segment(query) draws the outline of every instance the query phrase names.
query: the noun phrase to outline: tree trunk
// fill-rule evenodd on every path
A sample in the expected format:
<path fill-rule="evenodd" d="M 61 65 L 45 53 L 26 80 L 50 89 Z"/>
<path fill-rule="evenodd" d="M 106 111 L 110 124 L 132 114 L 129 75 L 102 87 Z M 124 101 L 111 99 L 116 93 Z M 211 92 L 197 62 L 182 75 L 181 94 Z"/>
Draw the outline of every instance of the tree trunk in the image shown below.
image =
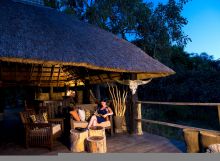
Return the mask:
<path fill-rule="evenodd" d="M 88 152 L 93 153 L 106 153 L 106 149 L 105 140 L 104 142 L 105 138 L 102 136 L 90 136 L 92 137 L 88 137 L 87 140 L 87 148 Z"/>
<path fill-rule="evenodd" d="M 88 135 L 89 137 L 96 136 L 102 136 L 104 139 L 104 147 L 107 147 L 106 142 L 105 128 L 104 128 L 100 126 L 94 126 L 89 128 L 89 133 L 88 131 L 89 134 Z M 108 148 L 104 149 L 107 150 L 107 149 Z"/>
<path fill-rule="evenodd" d="M 71 130 L 70 131 L 71 135 L 70 136 L 70 148 L 72 152 L 80 152 L 85 151 L 85 143 L 86 139 L 88 136 L 88 131 L 81 132 L 73 129 Z"/>

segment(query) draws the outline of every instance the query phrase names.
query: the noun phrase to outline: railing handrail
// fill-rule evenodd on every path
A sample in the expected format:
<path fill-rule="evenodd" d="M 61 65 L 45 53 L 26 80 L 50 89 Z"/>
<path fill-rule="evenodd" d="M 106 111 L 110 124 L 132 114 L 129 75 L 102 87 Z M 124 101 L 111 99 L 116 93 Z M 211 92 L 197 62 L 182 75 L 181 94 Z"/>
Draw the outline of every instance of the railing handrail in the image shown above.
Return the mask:
<path fill-rule="evenodd" d="M 151 104 L 166 105 L 173 105 L 188 106 L 220 106 L 220 103 L 200 103 L 186 102 L 164 102 L 150 101 L 137 101 L 137 103 L 147 104 Z"/>

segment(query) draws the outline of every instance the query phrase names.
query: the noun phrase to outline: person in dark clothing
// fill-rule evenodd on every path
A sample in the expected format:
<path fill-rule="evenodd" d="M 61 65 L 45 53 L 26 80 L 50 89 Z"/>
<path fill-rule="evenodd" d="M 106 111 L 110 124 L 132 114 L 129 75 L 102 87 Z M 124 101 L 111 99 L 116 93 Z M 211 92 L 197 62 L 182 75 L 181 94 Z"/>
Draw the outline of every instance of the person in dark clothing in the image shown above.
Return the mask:
<path fill-rule="evenodd" d="M 100 102 L 100 106 L 91 118 L 89 123 L 87 129 L 91 127 L 91 126 L 95 126 L 98 124 L 96 123 L 101 123 L 105 121 L 106 121 L 106 117 L 110 115 L 113 115 L 113 112 L 111 108 L 107 106 L 106 101 L 106 99 L 102 99 Z"/>

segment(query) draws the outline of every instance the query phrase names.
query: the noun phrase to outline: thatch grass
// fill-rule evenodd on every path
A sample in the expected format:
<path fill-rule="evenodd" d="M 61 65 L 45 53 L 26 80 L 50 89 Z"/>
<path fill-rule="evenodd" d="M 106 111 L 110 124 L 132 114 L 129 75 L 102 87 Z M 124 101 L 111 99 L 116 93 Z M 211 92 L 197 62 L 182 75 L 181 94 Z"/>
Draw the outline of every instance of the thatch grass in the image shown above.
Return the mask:
<path fill-rule="evenodd" d="M 73 16 L 64 14 L 48 8 L 33 6 L 4 0 L 0 2 L 0 29 L 1 33 L 0 38 L 0 60 L 7 61 L 25 63 L 29 63 L 46 64 L 44 63 L 67 65 L 85 67 L 91 69 L 118 72 L 126 72 L 139 73 L 139 78 L 142 79 L 152 77 L 159 77 L 174 74 L 174 71 L 148 55 L 139 48 L 132 44 L 112 34 L 87 23 L 78 20 Z"/>

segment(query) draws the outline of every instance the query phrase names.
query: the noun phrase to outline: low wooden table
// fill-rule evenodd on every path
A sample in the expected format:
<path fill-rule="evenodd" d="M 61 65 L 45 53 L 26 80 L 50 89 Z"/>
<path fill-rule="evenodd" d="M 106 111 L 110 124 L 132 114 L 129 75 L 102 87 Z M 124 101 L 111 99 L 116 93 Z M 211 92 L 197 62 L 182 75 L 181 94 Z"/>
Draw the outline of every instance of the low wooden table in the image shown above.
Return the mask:
<path fill-rule="evenodd" d="M 106 153 L 107 151 L 106 141 L 105 128 L 101 126 L 92 126 L 94 127 L 90 127 L 88 131 L 88 135 L 89 137 L 87 139 L 87 151 L 93 153 Z"/>
<path fill-rule="evenodd" d="M 75 129 L 71 129 L 70 132 L 70 150 L 73 152 L 81 152 L 85 151 L 86 144 L 86 140 L 88 136 L 88 132 L 87 130 L 85 131 L 80 131 Z"/>

